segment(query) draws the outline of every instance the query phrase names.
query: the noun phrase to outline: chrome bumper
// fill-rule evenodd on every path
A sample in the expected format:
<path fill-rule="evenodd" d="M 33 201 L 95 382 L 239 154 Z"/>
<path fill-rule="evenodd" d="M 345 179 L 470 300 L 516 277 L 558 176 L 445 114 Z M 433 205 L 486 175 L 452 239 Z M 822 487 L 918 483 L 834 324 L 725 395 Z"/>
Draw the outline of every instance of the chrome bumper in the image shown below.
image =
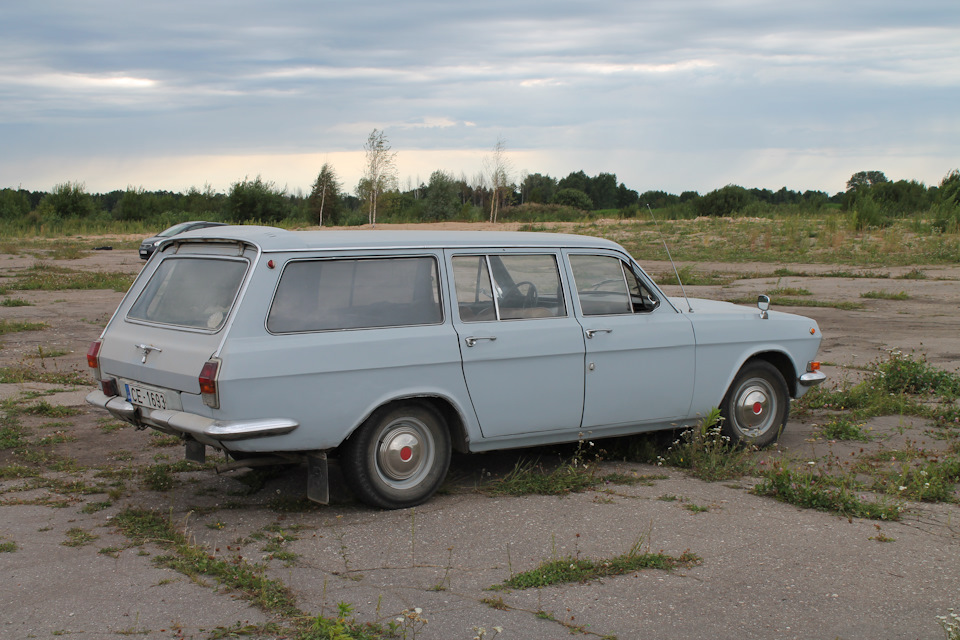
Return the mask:
<path fill-rule="evenodd" d="M 163 410 L 136 406 L 119 396 L 109 396 L 98 390 L 87 395 L 86 400 L 89 404 L 106 410 L 118 419 L 139 426 L 150 426 L 161 430 L 187 433 L 202 441 L 231 441 L 286 434 L 296 429 L 299 425 L 297 421 L 280 418 L 271 418 L 223 421 L 181 411 Z"/>
<path fill-rule="evenodd" d="M 814 371 L 812 372 L 807 372 L 799 376 L 798 381 L 801 386 L 806 387 L 810 387 L 818 385 L 824 381 L 827 377 L 820 371 Z"/>

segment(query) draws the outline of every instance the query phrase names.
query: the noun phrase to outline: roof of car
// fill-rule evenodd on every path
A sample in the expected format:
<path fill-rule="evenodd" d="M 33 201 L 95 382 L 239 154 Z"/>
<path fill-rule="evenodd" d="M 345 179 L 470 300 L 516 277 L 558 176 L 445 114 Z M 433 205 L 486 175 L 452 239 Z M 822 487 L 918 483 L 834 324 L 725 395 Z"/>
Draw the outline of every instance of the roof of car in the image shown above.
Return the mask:
<path fill-rule="evenodd" d="M 314 250 L 420 248 L 519 247 L 557 247 L 622 249 L 619 245 L 609 240 L 579 235 L 529 232 L 481 231 L 391 230 L 332 230 L 290 231 L 272 227 L 256 226 L 224 226 L 189 231 L 174 237 L 178 241 L 193 239 L 216 239 L 244 241 L 259 246 L 263 252 Z"/>

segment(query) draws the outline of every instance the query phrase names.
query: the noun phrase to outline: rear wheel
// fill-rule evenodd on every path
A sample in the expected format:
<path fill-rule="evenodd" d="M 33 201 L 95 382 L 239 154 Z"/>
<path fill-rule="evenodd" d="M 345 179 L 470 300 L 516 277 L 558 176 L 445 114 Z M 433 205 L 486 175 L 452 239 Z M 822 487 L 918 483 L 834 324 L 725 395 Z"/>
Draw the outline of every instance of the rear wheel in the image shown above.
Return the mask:
<path fill-rule="evenodd" d="M 746 364 L 736 376 L 721 405 L 721 411 L 724 418 L 721 431 L 734 442 L 763 447 L 775 442 L 779 437 L 786 423 L 789 413 L 789 394 L 782 374 L 770 363 L 758 360 Z"/>
<path fill-rule="evenodd" d="M 451 458 L 451 442 L 449 432 L 443 419 L 430 407 L 419 403 L 408 403 L 379 410 L 372 415 L 343 446 L 341 461 L 342 470 L 352 489 L 362 501 L 373 506 L 390 509 L 411 507 L 422 503 L 435 493 L 445 478 Z"/>

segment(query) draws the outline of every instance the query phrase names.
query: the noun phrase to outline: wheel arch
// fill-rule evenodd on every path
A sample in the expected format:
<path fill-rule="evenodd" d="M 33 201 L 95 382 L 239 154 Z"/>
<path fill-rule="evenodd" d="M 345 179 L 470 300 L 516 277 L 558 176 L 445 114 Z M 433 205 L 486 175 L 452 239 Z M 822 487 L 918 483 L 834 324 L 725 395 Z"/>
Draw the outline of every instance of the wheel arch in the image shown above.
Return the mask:
<path fill-rule="evenodd" d="M 459 453 L 466 453 L 469 449 L 469 437 L 464 419 L 460 411 L 450 399 L 439 395 L 409 395 L 390 399 L 375 407 L 356 424 L 344 442 L 350 439 L 365 422 L 378 413 L 407 404 L 420 404 L 433 410 L 442 418 L 449 432 L 452 449 Z"/>
<path fill-rule="evenodd" d="M 797 397 L 798 387 L 797 379 L 798 373 L 794 362 L 786 353 L 772 350 L 756 353 L 751 356 L 741 365 L 740 369 L 755 361 L 763 361 L 767 362 L 776 368 L 783 377 L 786 384 L 789 395 L 793 398 Z"/>

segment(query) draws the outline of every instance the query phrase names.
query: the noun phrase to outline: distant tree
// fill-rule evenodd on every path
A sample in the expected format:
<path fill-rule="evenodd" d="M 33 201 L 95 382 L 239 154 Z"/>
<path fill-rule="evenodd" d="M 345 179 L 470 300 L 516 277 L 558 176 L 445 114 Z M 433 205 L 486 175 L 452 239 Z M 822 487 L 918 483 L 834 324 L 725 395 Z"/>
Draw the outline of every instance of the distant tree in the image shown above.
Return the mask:
<path fill-rule="evenodd" d="M 501 205 L 506 195 L 511 181 L 510 172 L 511 168 L 509 160 L 506 155 L 506 147 L 505 142 L 502 138 L 498 137 L 491 154 L 486 161 L 486 168 L 491 187 L 491 203 L 490 222 L 496 223 Z"/>
<path fill-rule="evenodd" d="M 38 206 L 38 212 L 42 219 L 63 219 L 91 217 L 97 213 L 97 209 L 92 198 L 85 190 L 85 186 L 81 183 L 66 182 L 55 186 L 53 190 L 42 199 Z"/>
<path fill-rule="evenodd" d="M 6 219 L 11 220 L 23 218 L 29 214 L 32 208 L 30 202 L 29 193 L 21 189 L 15 190 L 9 188 L 0 189 L 0 219 Z"/>
<path fill-rule="evenodd" d="M 315 219 L 319 226 L 323 226 L 325 213 L 328 224 L 335 225 L 339 223 L 340 191 L 341 186 L 332 166 L 328 163 L 324 163 L 312 187 L 307 206 L 311 221 Z"/>
<path fill-rule="evenodd" d="M 458 183 L 449 173 L 438 169 L 431 174 L 429 183 L 426 188 L 424 218 L 433 221 L 439 221 L 451 219 L 459 209 L 460 191 Z"/>
<path fill-rule="evenodd" d="M 570 188 L 558 189 L 553 200 L 554 204 L 573 207 L 585 211 L 590 211 L 594 209 L 594 204 L 588 195 L 584 192 L 577 189 Z"/>
<path fill-rule="evenodd" d="M 538 173 L 525 175 L 520 185 L 521 195 L 521 201 L 524 203 L 547 203 L 551 202 L 558 187 L 557 180 L 549 176 Z"/>
<path fill-rule="evenodd" d="M 590 178 L 586 175 L 584 171 L 581 170 L 576 172 L 572 172 L 565 177 L 559 180 L 558 185 L 558 189 L 574 189 L 588 194 L 590 187 Z"/>
<path fill-rule="evenodd" d="M 369 135 L 364 147 L 366 155 L 366 168 L 357 190 L 358 195 L 363 194 L 368 203 L 368 220 L 371 225 L 376 224 L 378 198 L 386 191 L 396 188 L 397 179 L 395 161 L 397 153 L 393 152 L 386 135 L 383 131 L 375 128 Z"/>
<path fill-rule="evenodd" d="M 882 171 L 872 170 L 874 171 L 861 171 L 853 174 L 846 184 L 848 191 L 857 189 L 863 187 L 871 187 L 877 184 L 888 182 L 888 179 Z"/>
<path fill-rule="evenodd" d="M 156 194 L 152 192 L 145 191 L 142 187 L 138 188 L 128 187 L 112 210 L 112 216 L 115 220 L 130 221 L 147 221 L 152 220 L 162 212 Z"/>
<path fill-rule="evenodd" d="M 617 179 L 615 174 L 607 173 L 600 173 L 596 176 L 589 179 L 587 193 L 590 197 L 596 209 L 609 209 L 617 207 Z"/>
<path fill-rule="evenodd" d="M 735 185 L 728 185 L 706 194 L 696 202 L 697 212 L 703 216 L 728 216 L 741 209 L 751 202 L 754 198 L 745 188 Z"/>
<path fill-rule="evenodd" d="M 224 194 L 216 192 L 211 185 L 205 184 L 202 191 L 192 186 L 184 196 L 181 205 L 183 210 L 188 213 L 190 218 L 197 219 L 211 219 L 216 220 L 220 219 L 223 208 L 225 198 Z"/>
<path fill-rule="evenodd" d="M 269 223 L 278 222 L 287 216 L 288 210 L 288 203 L 284 192 L 276 188 L 273 182 L 265 182 L 258 176 L 253 180 L 245 179 L 232 185 L 226 204 L 228 217 L 235 222 L 242 222 L 255 221 Z"/>
<path fill-rule="evenodd" d="M 639 200 L 639 194 L 634 190 L 628 189 L 624 183 L 620 183 L 617 190 L 616 206 L 620 208 L 631 207 L 638 204 Z"/>

